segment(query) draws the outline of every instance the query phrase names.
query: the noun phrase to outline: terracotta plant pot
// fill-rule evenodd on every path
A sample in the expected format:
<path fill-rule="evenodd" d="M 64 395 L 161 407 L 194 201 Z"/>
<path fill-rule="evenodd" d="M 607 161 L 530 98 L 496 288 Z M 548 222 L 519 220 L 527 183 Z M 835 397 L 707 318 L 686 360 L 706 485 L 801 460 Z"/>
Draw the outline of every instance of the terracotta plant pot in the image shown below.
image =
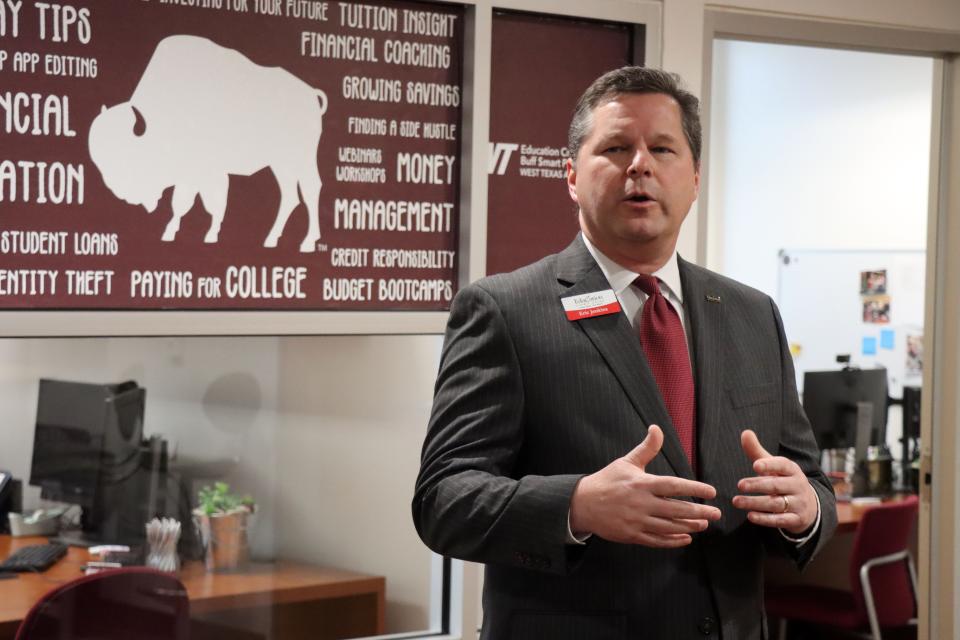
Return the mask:
<path fill-rule="evenodd" d="M 244 509 L 227 513 L 208 515 L 194 511 L 194 518 L 203 548 L 206 568 L 210 571 L 228 571 L 243 567 L 249 559 L 249 551 L 247 529 L 250 512 Z"/>

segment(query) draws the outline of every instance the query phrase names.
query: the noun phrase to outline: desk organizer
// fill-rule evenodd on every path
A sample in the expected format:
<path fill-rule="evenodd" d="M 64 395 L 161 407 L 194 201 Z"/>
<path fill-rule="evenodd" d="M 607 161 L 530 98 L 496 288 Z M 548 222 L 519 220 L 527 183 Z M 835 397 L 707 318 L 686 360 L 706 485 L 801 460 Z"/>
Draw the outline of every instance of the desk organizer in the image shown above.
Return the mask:
<path fill-rule="evenodd" d="M 43 536 L 56 534 L 58 530 L 60 513 L 52 514 L 40 517 L 35 520 L 28 520 L 24 518 L 23 514 L 13 513 L 9 513 L 8 518 L 12 537 L 31 536 Z"/>

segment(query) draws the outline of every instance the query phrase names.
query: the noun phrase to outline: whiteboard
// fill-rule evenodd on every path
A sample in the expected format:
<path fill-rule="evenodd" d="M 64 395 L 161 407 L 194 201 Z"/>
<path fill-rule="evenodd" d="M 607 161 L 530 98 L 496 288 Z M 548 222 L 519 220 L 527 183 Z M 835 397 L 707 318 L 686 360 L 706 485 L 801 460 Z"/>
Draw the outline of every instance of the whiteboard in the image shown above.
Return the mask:
<path fill-rule="evenodd" d="M 836 359 L 837 354 L 849 354 L 853 365 L 863 368 L 886 367 L 889 373 L 890 397 L 900 398 L 904 384 L 920 386 L 922 373 L 907 365 L 907 336 L 923 336 L 925 271 L 925 252 L 921 250 L 810 250 L 784 249 L 779 252 L 778 303 L 782 315 L 787 338 L 794 356 L 798 388 L 802 391 L 803 374 L 807 371 L 839 369 Z M 889 296 L 889 323 L 864 322 L 864 299 L 861 293 L 861 272 L 886 270 L 885 296 Z M 870 339 L 874 340 L 875 354 L 869 353 Z"/>

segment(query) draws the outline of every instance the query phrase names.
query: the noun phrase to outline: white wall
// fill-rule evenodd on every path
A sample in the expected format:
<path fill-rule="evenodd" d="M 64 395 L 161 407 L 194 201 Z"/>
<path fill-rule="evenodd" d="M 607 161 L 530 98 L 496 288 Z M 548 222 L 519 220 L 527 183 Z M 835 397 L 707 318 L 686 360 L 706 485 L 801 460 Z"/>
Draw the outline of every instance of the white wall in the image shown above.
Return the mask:
<path fill-rule="evenodd" d="M 779 249 L 924 249 L 926 241 L 933 72 L 933 59 L 842 50 L 723 40 L 714 45 L 711 111 L 708 266 L 776 297 Z"/>
<path fill-rule="evenodd" d="M 757 13 L 786 19 L 793 18 L 836 20 L 851 24 L 900 27 L 916 29 L 933 29 L 960 32 L 960 3 L 955 0 L 849 0 L 841 3 L 830 0 L 711 0 L 663 0 L 663 67 L 681 75 L 697 95 L 703 95 L 704 81 L 710 70 L 704 68 L 704 16 L 707 7 L 744 13 Z M 680 253 L 691 258 L 697 255 L 699 215 L 699 208 L 695 207 L 684 226 L 678 246 Z"/>
<path fill-rule="evenodd" d="M 418 538 L 412 523 L 411 504 L 422 444 L 431 407 L 441 343 L 438 336 L 289 338 L 280 343 L 279 401 L 282 408 L 276 431 L 278 469 L 277 535 L 279 547 L 287 557 L 387 576 L 387 630 L 391 632 L 424 630 L 429 622 L 431 553 Z"/>

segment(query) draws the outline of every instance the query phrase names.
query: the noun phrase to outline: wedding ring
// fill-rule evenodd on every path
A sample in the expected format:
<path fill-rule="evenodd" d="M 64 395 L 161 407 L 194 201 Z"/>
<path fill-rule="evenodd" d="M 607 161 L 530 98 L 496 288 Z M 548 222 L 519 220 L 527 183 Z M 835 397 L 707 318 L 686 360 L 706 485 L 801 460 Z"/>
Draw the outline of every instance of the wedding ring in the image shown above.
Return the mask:
<path fill-rule="evenodd" d="M 784 495 L 779 496 L 783 499 L 783 507 L 781 511 L 781 513 L 787 513 L 789 510 L 789 501 L 788 496 Z"/>

